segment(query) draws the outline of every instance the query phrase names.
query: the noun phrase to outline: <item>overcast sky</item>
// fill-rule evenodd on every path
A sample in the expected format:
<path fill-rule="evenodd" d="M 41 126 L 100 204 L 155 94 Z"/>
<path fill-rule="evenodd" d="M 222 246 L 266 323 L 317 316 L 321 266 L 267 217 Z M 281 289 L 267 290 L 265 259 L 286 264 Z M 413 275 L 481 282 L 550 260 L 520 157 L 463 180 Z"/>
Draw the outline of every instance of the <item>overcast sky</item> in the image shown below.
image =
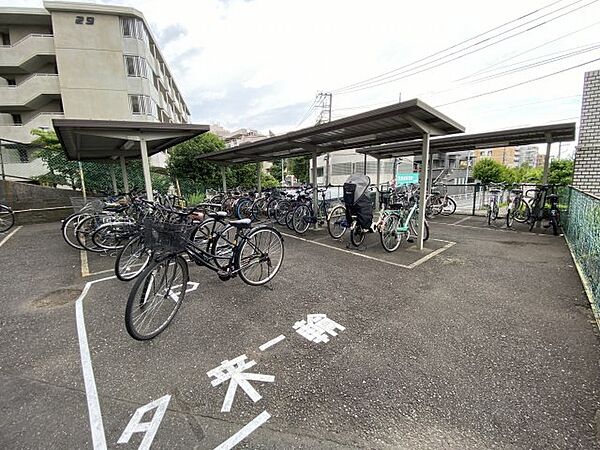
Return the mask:
<path fill-rule="evenodd" d="M 418 97 L 462 124 L 470 132 L 578 120 L 584 71 L 600 69 L 600 0 L 504 0 L 500 2 L 457 0 L 449 2 L 435 1 L 265 0 L 116 0 L 96 2 L 133 6 L 145 15 L 190 109 L 194 123 L 218 123 L 229 129 L 244 127 L 279 133 L 314 124 L 318 107 L 306 115 L 318 91 L 333 91 L 333 119 L 403 100 Z M 0 6 L 43 6 L 39 0 L 0 0 Z M 358 90 L 340 89 L 388 73 Z M 454 103 L 459 100 L 496 90 L 500 92 Z M 410 66 L 406 66 L 450 47 L 447 51 Z M 476 39 L 460 44 L 495 27 L 499 28 Z M 501 89 L 523 82 L 527 83 L 505 90 Z M 560 74 L 544 77 L 563 70 Z"/>

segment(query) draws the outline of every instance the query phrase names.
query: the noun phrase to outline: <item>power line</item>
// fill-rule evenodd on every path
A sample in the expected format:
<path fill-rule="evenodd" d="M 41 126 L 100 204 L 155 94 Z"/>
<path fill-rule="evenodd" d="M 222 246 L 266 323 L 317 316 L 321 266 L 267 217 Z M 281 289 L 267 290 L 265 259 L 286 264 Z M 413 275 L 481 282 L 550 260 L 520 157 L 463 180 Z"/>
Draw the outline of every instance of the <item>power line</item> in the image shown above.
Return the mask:
<path fill-rule="evenodd" d="M 447 106 L 461 102 L 489 95 L 507 90 L 516 87 L 523 85 L 563 73 L 586 65 L 595 62 L 600 61 L 600 57 L 592 60 L 558 71 L 542 76 L 501 88 L 483 93 L 461 99 L 440 105 L 434 106 L 437 108 Z"/>
<path fill-rule="evenodd" d="M 454 87 L 438 91 L 431 92 L 419 95 L 435 95 L 455 90 L 467 85 L 479 83 L 502 77 L 516 73 L 556 62 L 565 59 L 591 52 L 600 49 L 600 42 L 558 52 L 557 52 L 523 61 L 503 67 L 506 68 L 514 67 L 511 69 L 507 70 L 462 83 Z M 542 57 L 559 54 L 554 57 L 539 61 L 534 61 Z M 516 65 L 521 64 L 521 66 Z"/>
<path fill-rule="evenodd" d="M 444 59 L 478 45 L 481 43 L 506 33 L 504 32 L 457 51 L 441 57 L 416 67 L 405 70 L 394 75 L 383 78 L 378 82 L 374 82 L 342 92 L 335 92 L 340 95 L 356 92 L 390 83 L 419 74 L 432 69 L 480 51 L 535 29 L 567 15 L 577 11 L 590 5 L 598 2 L 600 0 L 593 0 L 591 2 L 535 25 L 529 28 L 503 38 L 484 46 L 462 54 L 448 60 L 439 62 L 438 64 L 430 65 L 433 63 Z M 507 32 L 523 26 L 548 15 L 559 11 L 557 10 L 542 16 L 531 21 L 513 28 Z M 430 66 L 416 71 L 415 70 L 424 66 Z M 571 4 L 566 7 L 574 5 Z"/>
<path fill-rule="evenodd" d="M 548 5 L 499 25 L 484 32 L 476 35 L 444 49 L 433 53 L 415 61 L 379 75 L 366 79 L 362 81 L 343 86 L 333 91 L 334 93 L 354 87 L 378 79 L 396 72 L 400 70 L 431 58 L 452 49 L 497 30 L 513 23 L 521 20 L 529 16 L 537 13 L 554 5 L 563 0 L 558 0 Z"/>
<path fill-rule="evenodd" d="M 531 48 L 522 52 L 516 54 L 510 57 L 499 61 L 475 72 L 471 74 L 455 80 L 452 80 L 456 82 L 462 81 L 473 76 L 493 70 L 493 68 L 501 64 L 538 49 L 552 43 L 578 33 L 585 30 L 598 25 L 600 21 L 599 21 L 579 29 L 563 35 L 559 37 L 543 43 L 537 46 Z"/>

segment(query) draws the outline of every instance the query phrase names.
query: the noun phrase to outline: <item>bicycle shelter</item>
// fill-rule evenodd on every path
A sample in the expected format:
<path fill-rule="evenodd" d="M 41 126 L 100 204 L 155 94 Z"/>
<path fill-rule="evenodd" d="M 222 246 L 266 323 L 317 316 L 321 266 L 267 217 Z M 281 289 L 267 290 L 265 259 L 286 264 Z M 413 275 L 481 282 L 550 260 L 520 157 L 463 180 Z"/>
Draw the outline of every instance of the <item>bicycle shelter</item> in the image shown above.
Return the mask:
<path fill-rule="evenodd" d="M 224 150 L 201 155 L 199 159 L 222 164 L 261 162 L 283 157 L 290 157 L 312 155 L 312 184 L 317 187 L 317 172 L 316 163 L 318 155 L 348 149 L 358 149 L 369 146 L 420 140 L 423 161 L 429 161 L 429 136 L 440 136 L 464 132 L 465 127 L 418 99 L 410 100 L 288 133 Z M 421 196 L 419 221 L 422 230 L 424 226 L 425 196 Z M 313 189 L 313 209 L 318 211 L 318 191 Z M 427 187 L 427 180 L 422 177 L 420 190 L 425 193 Z M 422 234 L 417 242 L 419 250 L 423 249 Z"/>
<path fill-rule="evenodd" d="M 576 124 L 573 122 L 567 123 L 519 128 L 473 134 L 467 134 L 437 138 L 432 139 L 430 143 L 431 153 L 444 153 L 513 146 L 528 145 L 543 143 L 547 144 L 544 162 L 543 184 L 547 184 L 551 144 L 556 143 L 574 141 Z M 395 143 L 385 145 L 365 147 L 356 152 L 373 157 L 377 159 L 377 175 L 379 179 L 380 160 L 396 157 L 403 157 L 419 155 L 422 143 L 419 139 L 414 141 Z M 427 174 L 426 169 L 421 172 Z"/>
<path fill-rule="evenodd" d="M 146 193 L 148 200 L 153 201 L 153 196 L 149 157 L 166 150 L 174 145 L 184 142 L 208 131 L 209 125 L 106 120 L 54 119 L 53 126 L 69 160 L 85 161 L 112 160 L 120 160 L 125 191 L 129 191 L 128 180 L 125 161 L 129 159 L 141 159 Z M 112 172 L 113 185 L 117 185 Z"/>

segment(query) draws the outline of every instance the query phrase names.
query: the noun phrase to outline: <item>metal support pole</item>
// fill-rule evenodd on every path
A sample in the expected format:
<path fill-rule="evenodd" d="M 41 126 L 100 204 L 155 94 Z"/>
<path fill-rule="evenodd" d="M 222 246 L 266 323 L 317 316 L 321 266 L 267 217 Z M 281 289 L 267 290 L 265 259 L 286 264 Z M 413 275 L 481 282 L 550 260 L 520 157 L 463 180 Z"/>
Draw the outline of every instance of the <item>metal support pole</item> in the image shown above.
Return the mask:
<path fill-rule="evenodd" d="M 312 171 L 313 193 L 313 208 L 314 214 L 318 216 L 318 195 L 317 172 L 317 153 L 318 152 L 314 151 L 312 157 Z M 318 220 L 314 225 L 315 231 L 318 227 Z"/>
<path fill-rule="evenodd" d="M 226 170 L 224 166 L 221 166 L 222 185 L 223 193 L 225 194 L 227 191 L 226 172 Z"/>
<path fill-rule="evenodd" d="M 116 196 L 118 192 L 116 177 L 115 174 L 115 168 L 114 164 L 111 164 L 110 167 L 110 172 L 113 190 L 113 192 Z"/>
<path fill-rule="evenodd" d="M 429 158 L 430 136 L 426 131 L 423 135 L 422 148 L 422 162 L 421 173 L 420 188 L 419 203 L 418 230 L 419 234 L 417 242 L 418 251 L 423 249 L 423 242 L 425 222 L 425 207 L 427 196 L 427 174 Z"/>
<path fill-rule="evenodd" d="M 3 156 L 3 147 L 1 139 L 0 141 L 0 163 L 2 180 L 6 180 L 5 171 Z"/>
<path fill-rule="evenodd" d="M 87 194 L 86 189 L 84 176 L 83 169 L 81 162 L 82 161 L 78 161 L 79 172 L 83 197 L 84 203 L 88 202 L 87 201 Z"/>
<path fill-rule="evenodd" d="M 330 165 L 331 153 L 327 153 L 325 156 L 325 174 L 324 172 L 325 178 L 325 185 L 329 187 L 330 181 L 329 173 L 330 169 Z"/>
<path fill-rule="evenodd" d="M 143 171 L 146 195 L 148 201 L 153 201 L 153 192 L 151 179 L 149 158 L 147 150 L 147 146 L 146 141 L 143 136 L 140 135 L 140 147 L 142 162 Z"/>
<path fill-rule="evenodd" d="M 365 152 L 364 156 L 363 167 L 363 174 L 366 175 L 367 173 L 367 155 Z"/>
<path fill-rule="evenodd" d="M 431 191 L 433 187 L 433 154 L 430 154 L 429 164 L 430 164 L 428 175 L 429 176 L 428 185 L 428 194 L 432 192 Z"/>
<path fill-rule="evenodd" d="M 472 212 L 472 216 L 475 216 L 476 206 L 476 202 L 477 194 L 479 190 L 480 185 L 478 183 L 474 185 L 473 190 L 473 195 Z"/>
<path fill-rule="evenodd" d="M 381 182 L 380 177 L 381 161 L 378 157 L 377 159 L 376 174 L 376 196 L 375 194 L 376 202 L 376 210 L 378 211 L 380 208 L 380 190 L 379 192 Z"/>
<path fill-rule="evenodd" d="M 542 184 L 547 184 L 548 180 L 549 165 L 550 157 L 551 142 L 547 142 L 547 147 L 545 156 L 544 163 L 543 175 Z"/>
<path fill-rule="evenodd" d="M 120 161 L 122 174 L 124 190 L 127 193 L 131 192 L 130 191 L 128 180 L 128 176 L 126 167 L 125 158 L 124 156 L 120 156 Z"/>
<path fill-rule="evenodd" d="M 260 193 L 262 188 L 261 183 L 261 176 L 262 166 L 262 162 L 258 162 L 257 165 L 257 192 Z"/>

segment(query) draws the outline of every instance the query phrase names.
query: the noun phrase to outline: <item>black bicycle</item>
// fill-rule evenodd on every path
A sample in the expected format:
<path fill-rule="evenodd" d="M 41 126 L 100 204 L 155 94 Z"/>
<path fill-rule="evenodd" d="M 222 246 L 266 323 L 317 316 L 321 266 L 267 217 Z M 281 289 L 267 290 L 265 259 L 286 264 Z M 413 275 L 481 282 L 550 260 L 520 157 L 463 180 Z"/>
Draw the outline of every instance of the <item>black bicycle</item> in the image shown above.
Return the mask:
<path fill-rule="evenodd" d="M 144 224 L 144 240 L 146 245 L 150 247 L 154 255 L 153 260 L 144 270 L 134 284 L 128 298 L 125 316 L 126 327 L 129 334 L 137 340 L 146 340 L 154 338 L 168 326 L 183 302 L 189 278 L 188 264 L 181 254 L 187 253 L 191 261 L 215 271 L 221 280 L 227 280 L 238 275 L 246 283 L 253 286 L 263 285 L 272 280 L 279 270 L 283 261 L 284 253 L 283 238 L 277 230 L 268 226 L 252 228 L 250 219 L 235 220 L 225 223 L 221 217 L 213 217 L 210 226 L 168 223 L 149 220 Z"/>
<path fill-rule="evenodd" d="M 5 205 L 0 204 L 0 233 L 4 233 L 11 229 L 14 225 L 15 221 L 15 216 L 13 210 L 9 207 Z"/>
<path fill-rule="evenodd" d="M 536 224 L 546 218 L 548 222 L 543 228 L 548 228 L 552 227 L 553 233 L 555 236 L 559 234 L 560 222 L 559 197 L 554 193 L 548 193 L 552 188 L 548 185 L 541 185 L 536 187 L 536 192 L 531 209 L 531 213 L 529 221 L 529 231 L 533 231 Z M 550 206 L 546 207 L 546 202 L 550 202 Z"/>

